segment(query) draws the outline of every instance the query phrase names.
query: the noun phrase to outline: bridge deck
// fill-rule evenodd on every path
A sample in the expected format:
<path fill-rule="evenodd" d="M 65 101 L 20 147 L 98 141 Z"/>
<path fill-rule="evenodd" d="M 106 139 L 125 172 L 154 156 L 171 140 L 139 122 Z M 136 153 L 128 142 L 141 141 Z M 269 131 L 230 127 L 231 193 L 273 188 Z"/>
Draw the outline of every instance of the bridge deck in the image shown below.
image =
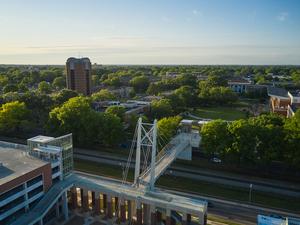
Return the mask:
<path fill-rule="evenodd" d="M 172 145 L 172 143 L 171 142 L 172 147 L 166 151 L 165 151 L 163 156 L 156 162 L 155 167 L 155 175 L 154 180 L 156 181 L 170 165 L 177 157 L 181 152 L 187 148 L 190 144 L 187 140 L 184 140 L 180 142 L 180 143 Z M 145 173 L 141 175 L 140 183 L 144 184 L 149 183 L 150 183 L 151 172 L 151 168 L 148 168 Z"/>
<path fill-rule="evenodd" d="M 144 189 L 138 189 L 129 184 L 123 184 L 120 182 L 109 180 L 99 176 L 80 173 L 81 174 L 72 174 L 63 181 L 60 182 L 51 187 L 49 191 L 47 192 L 33 209 L 26 213 L 13 223 L 13 225 L 25 225 L 32 224 L 40 220 L 55 203 L 62 194 L 73 186 L 87 189 L 88 190 L 107 194 L 128 200 L 139 201 L 143 203 L 150 204 L 163 208 L 168 208 L 182 212 L 190 213 L 196 215 L 205 214 L 207 209 L 207 204 L 206 202 L 162 192 L 145 192 Z"/>

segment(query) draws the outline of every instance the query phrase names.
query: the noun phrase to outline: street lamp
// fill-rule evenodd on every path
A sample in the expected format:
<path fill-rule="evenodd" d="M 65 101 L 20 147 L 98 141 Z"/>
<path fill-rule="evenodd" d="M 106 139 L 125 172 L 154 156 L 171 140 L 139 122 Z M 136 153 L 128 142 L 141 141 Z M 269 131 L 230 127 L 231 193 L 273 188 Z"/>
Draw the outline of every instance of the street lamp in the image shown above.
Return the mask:
<path fill-rule="evenodd" d="M 253 184 L 250 184 L 249 187 L 249 202 L 251 202 L 252 198 L 252 192 Z"/>

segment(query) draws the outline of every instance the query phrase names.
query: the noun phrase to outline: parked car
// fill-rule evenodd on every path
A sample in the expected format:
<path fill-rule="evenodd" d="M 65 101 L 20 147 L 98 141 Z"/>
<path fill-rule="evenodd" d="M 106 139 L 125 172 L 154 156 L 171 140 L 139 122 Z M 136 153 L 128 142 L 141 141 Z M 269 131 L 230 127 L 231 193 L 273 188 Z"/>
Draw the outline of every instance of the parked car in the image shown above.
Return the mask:
<path fill-rule="evenodd" d="M 222 162 L 221 159 L 217 158 L 218 157 L 213 157 L 211 160 L 212 162 L 217 163 L 221 163 Z"/>

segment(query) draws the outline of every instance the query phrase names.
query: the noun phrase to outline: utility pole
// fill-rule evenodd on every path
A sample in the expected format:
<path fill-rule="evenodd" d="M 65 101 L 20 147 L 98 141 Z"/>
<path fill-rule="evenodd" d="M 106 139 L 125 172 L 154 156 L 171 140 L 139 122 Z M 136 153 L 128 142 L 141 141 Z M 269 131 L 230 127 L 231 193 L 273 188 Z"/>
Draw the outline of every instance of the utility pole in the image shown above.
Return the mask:
<path fill-rule="evenodd" d="M 250 184 L 249 187 L 249 202 L 253 201 L 252 200 L 252 192 L 253 184 Z"/>

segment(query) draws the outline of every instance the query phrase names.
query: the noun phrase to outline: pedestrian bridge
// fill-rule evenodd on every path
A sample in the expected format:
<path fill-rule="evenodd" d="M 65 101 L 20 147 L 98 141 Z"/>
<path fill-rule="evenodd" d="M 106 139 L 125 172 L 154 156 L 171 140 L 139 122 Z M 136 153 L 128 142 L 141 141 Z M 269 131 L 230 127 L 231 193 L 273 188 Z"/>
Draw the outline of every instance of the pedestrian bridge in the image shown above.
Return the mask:
<path fill-rule="evenodd" d="M 181 158 L 189 159 L 191 154 L 191 137 L 189 134 L 185 133 L 181 133 L 176 136 L 158 153 L 156 157 L 154 178 L 154 182 L 160 177 L 176 158 L 180 156 L 181 153 Z M 151 176 L 151 167 L 149 166 L 140 176 L 139 183 L 145 185 L 149 185 Z"/>
<path fill-rule="evenodd" d="M 13 225 L 27 225 L 44 224 L 43 220 L 48 213 L 61 201 L 63 201 L 63 215 L 66 220 L 69 218 L 69 206 L 72 210 L 79 209 L 85 212 L 92 212 L 98 215 L 102 215 L 109 220 L 114 221 L 114 218 L 119 219 L 123 222 L 129 222 L 133 220 L 139 225 L 146 224 L 160 224 L 156 217 L 164 217 L 167 225 L 171 225 L 171 218 L 174 213 L 181 215 L 182 224 L 188 223 L 192 216 L 197 218 L 200 224 L 205 224 L 207 207 L 207 202 L 176 195 L 156 190 L 155 192 L 149 191 L 146 192 L 142 189 L 133 187 L 130 182 L 125 184 L 119 181 L 85 173 L 76 172 L 67 177 L 61 182 L 56 183 L 50 189 L 33 209 L 26 213 L 13 223 Z"/>

